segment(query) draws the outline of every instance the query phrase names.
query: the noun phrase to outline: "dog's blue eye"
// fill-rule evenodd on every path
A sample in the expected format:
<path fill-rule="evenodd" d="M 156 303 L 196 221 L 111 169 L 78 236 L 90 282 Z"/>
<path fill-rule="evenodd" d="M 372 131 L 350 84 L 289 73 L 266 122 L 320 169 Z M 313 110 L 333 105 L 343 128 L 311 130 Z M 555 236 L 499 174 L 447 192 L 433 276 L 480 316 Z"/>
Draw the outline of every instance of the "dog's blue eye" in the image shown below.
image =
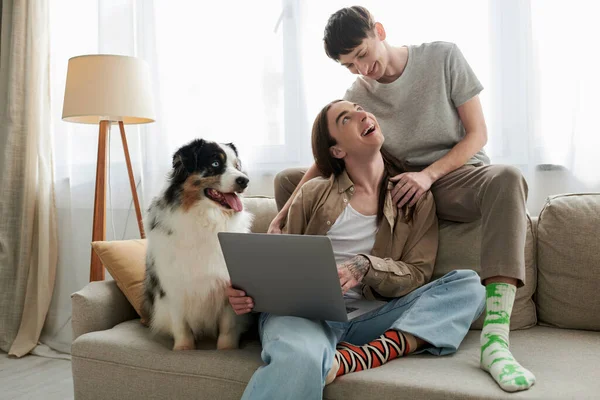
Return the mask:
<path fill-rule="evenodd" d="M 217 168 L 220 166 L 220 162 L 219 161 L 215 161 L 212 163 L 212 167 Z"/>

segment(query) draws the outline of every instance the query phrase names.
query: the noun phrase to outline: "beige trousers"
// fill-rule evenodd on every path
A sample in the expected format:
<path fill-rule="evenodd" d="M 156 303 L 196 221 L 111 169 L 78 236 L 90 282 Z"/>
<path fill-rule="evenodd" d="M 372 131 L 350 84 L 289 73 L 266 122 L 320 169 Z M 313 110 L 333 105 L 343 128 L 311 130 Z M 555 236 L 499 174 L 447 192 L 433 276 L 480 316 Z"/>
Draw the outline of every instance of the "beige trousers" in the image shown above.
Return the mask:
<path fill-rule="evenodd" d="M 470 222 L 481 219 L 482 236 L 481 249 L 481 280 L 497 276 L 514 278 L 518 280 L 517 286 L 522 286 L 525 282 L 524 250 L 527 224 L 526 215 L 527 183 L 518 169 L 503 165 L 466 165 L 441 178 L 432 185 L 431 190 L 435 199 L 438 217 L 445 220 L 460 222 Z M 274 192 L 278 210 L 283 207 L 304 175 L 307 169 L 291 168 L 281 172 L 275 177 Z"/>

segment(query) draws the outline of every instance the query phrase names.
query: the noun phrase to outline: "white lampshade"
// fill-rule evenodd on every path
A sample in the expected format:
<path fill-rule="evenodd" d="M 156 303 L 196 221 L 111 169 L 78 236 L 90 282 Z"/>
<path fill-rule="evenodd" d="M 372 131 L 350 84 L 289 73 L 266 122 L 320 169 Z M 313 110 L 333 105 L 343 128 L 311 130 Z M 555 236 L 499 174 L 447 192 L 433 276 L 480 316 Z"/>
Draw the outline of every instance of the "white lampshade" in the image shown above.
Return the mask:
<path fill-rule="evenodd" d="M 97 124 L 102 120 L 121 121 L 125 124 L 141 124 L 155 121 L 149 66 L 145 61 L 134 57 L 115 55 L 85 55 L 69 59 L 63 109 L 62 119 L 69 122 Z"/>

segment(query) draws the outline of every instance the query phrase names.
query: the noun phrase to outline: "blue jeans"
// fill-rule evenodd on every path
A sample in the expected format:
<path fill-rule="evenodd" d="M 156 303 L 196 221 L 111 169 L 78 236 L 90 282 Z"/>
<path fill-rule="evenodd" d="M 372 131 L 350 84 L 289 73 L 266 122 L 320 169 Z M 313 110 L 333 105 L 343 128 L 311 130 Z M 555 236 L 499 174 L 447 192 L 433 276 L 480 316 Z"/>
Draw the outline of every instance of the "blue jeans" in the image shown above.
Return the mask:
<path fill-rule="evenodd" d="M 392 329 L 412 334 L 432 345 L 422 350 L 435 355 L 447 355 L 455 352 L 467 333 L 472 322 L 479 317 L 485 307 L 485 288 L 481 285 L 479 276 L 472 270 L 455 270 L 435 281 L 429 283 L 403 297 L 394 299 L 382 307 L 348 322 L 317 321 L 296 317 L 261 314 L 259 321 L 259 331 L 263 349 L 261 355 L 265 364 L 255 372 L 241 399 L 300 399 L 304 400 L 321 399 L 326 375 L 331 368 L 337 342 L 346 341 L 356 345 L 363 345 L 377 338 L 387 330 Z"/>

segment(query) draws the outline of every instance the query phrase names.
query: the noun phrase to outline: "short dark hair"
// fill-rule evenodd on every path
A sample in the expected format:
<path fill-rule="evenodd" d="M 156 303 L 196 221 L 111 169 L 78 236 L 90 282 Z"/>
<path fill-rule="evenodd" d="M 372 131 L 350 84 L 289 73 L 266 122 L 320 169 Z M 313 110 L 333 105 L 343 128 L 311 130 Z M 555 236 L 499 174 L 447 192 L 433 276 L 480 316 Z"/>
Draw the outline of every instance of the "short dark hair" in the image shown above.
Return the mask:
<path fill-rule="evenodd" d="M 326 25 L 323 38 L 325 51 L 328 57 L 338 61 L 341 55 L 349 54 L 353 50 L 366 38 L 372 34 L 375 26 L 375 21 L 371 13 L 365 8 L 361 6 L 354 6 L 341 9 L 331 15 Z"/>

